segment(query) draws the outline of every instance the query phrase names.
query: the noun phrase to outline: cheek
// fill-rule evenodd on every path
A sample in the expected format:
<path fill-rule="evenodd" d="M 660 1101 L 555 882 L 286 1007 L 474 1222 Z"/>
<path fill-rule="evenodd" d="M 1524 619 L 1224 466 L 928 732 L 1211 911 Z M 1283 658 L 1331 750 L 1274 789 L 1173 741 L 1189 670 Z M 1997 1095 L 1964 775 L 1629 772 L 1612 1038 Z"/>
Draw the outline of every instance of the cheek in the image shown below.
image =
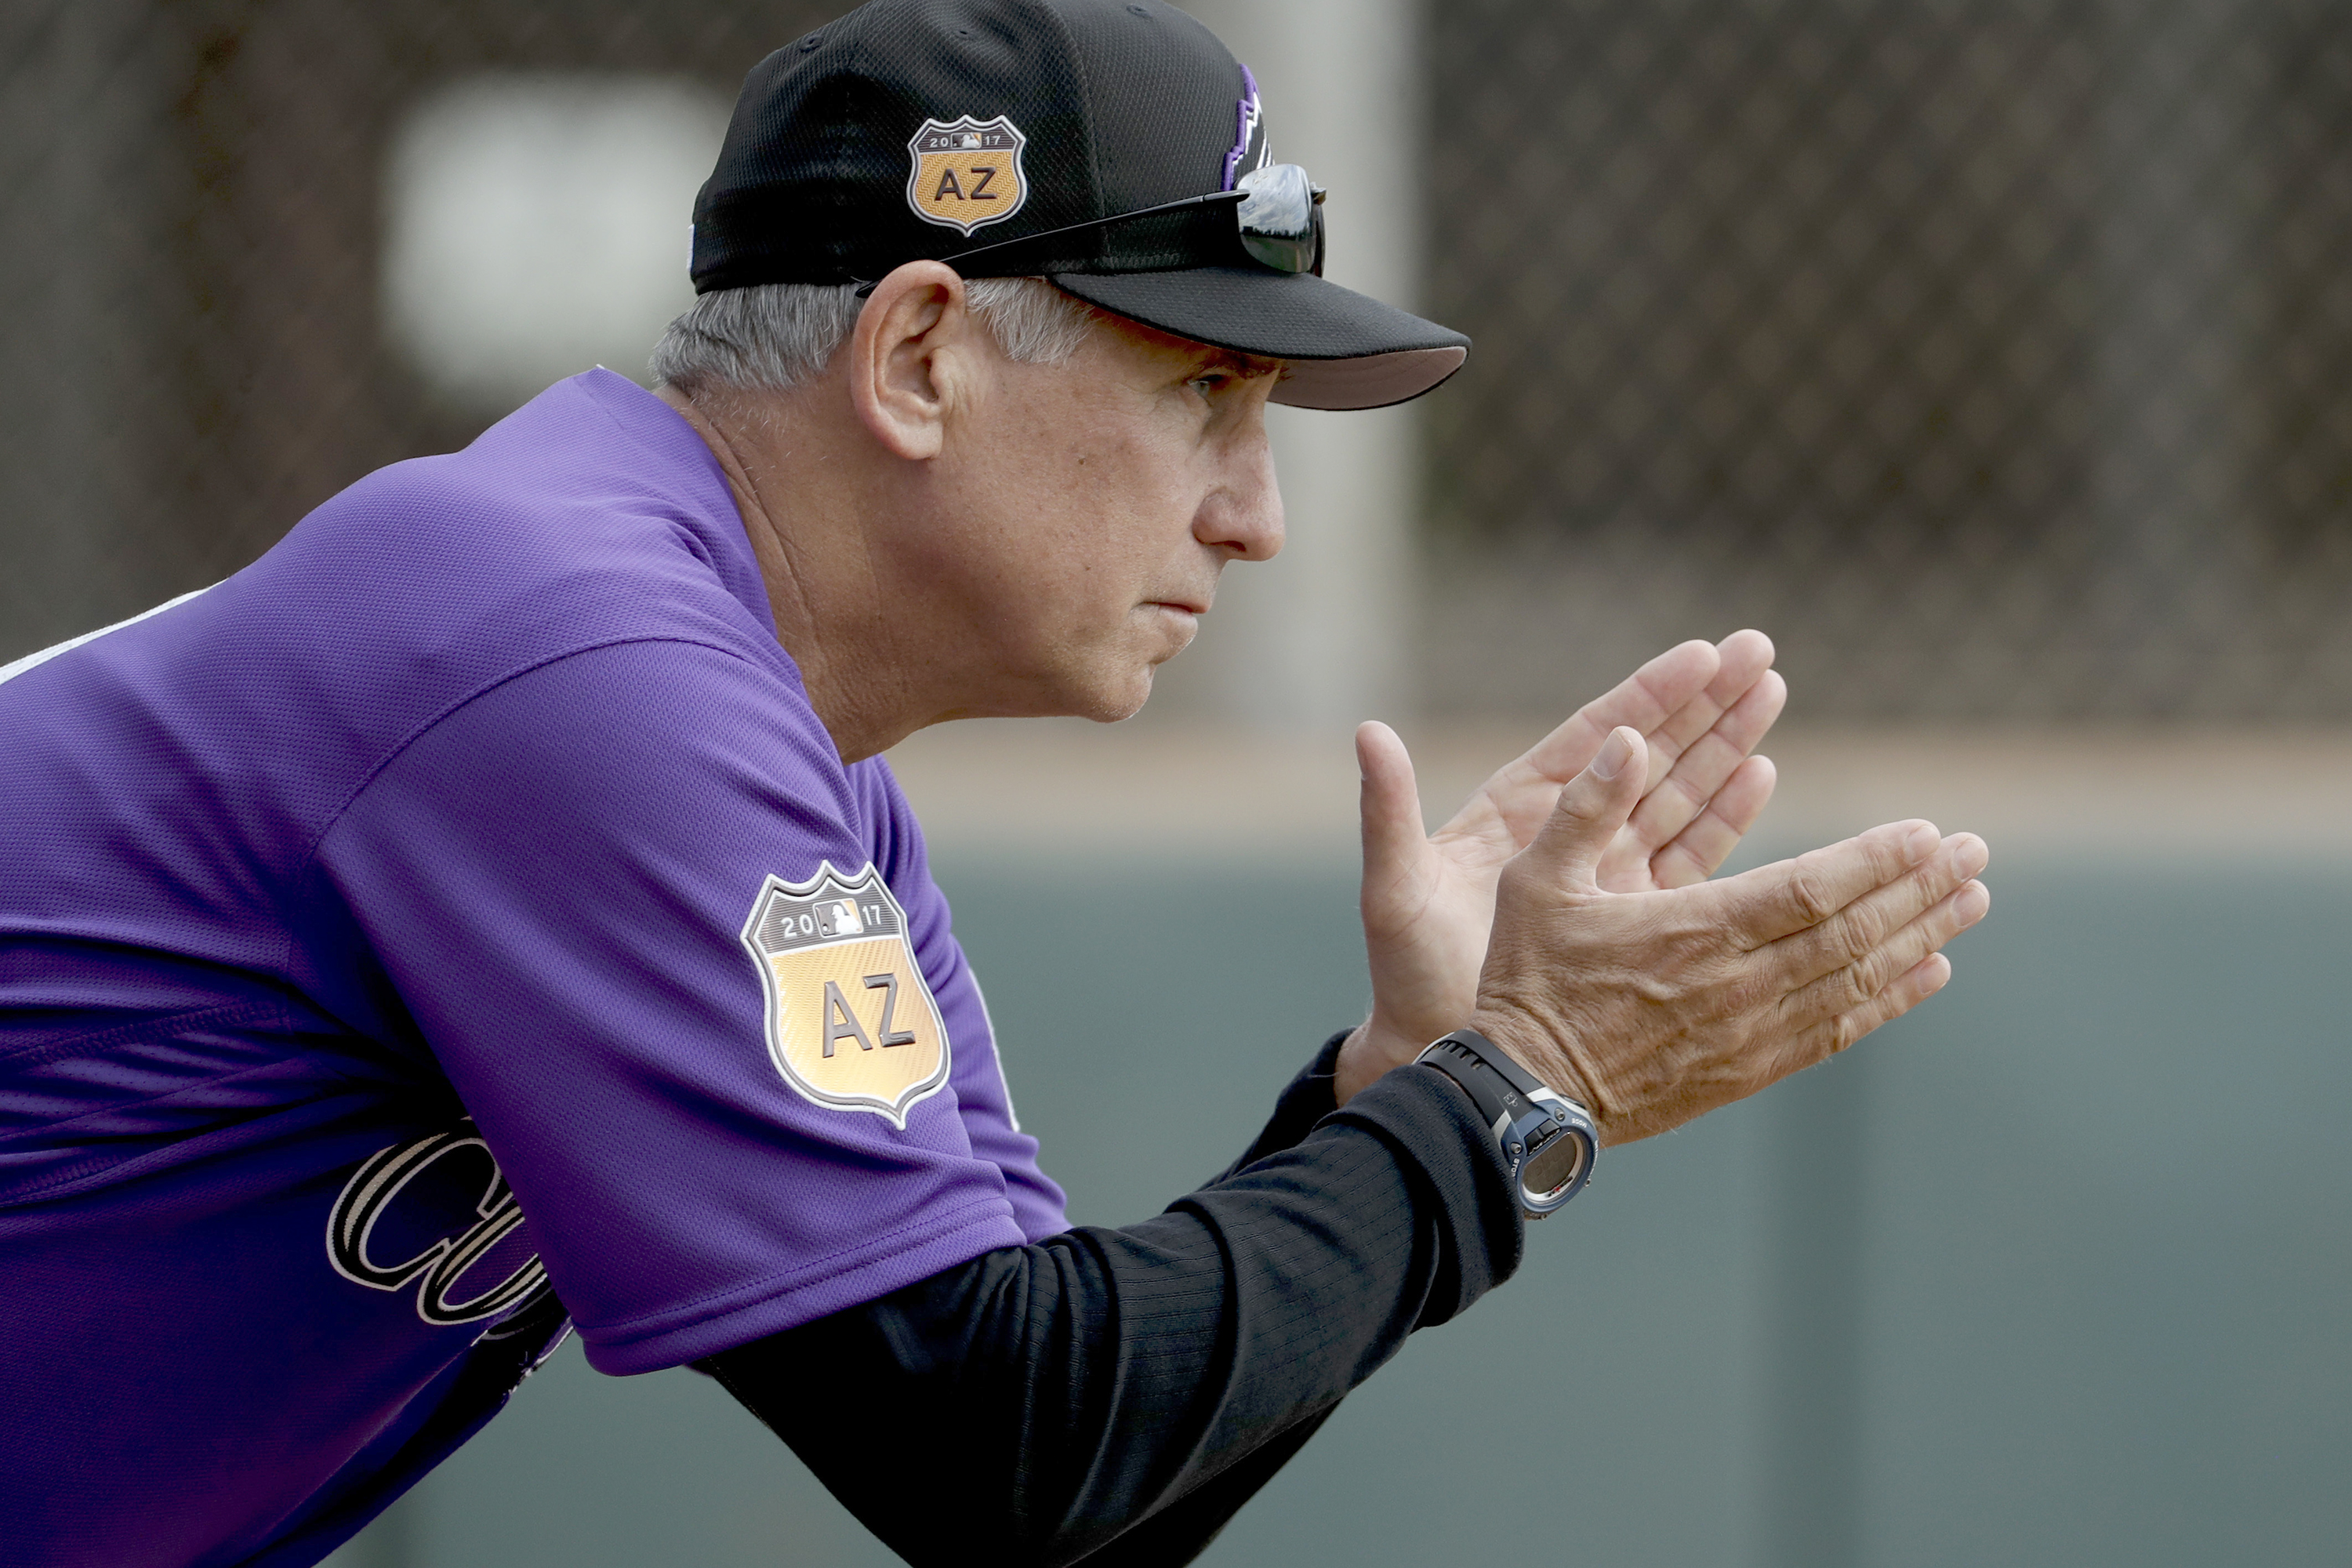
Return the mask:
<path fill-rule="evenodd" d="M 1097 399 L 1070 395 L 1039 399 L 1027 417 L 1001 430 L 974 474 L 987 491 L 982 511 L 996 568 L 998 605 L 1016 622 L 1015 638 L 1069 647 L 1127 640 L 1136 635 L 1138 602 L 1162 595 L 1196 591 L 1200 574 L 1192 523 L 1200 500 L 1198 435 L 1156 399 L 1139 404 L 1123 389 Z"/>
<path fill-rule="evenodd" d="M 1183 465 L 1142 443 L 1129 441 L 1072 451 L 1059 466 L 1060 484 L 1032 489 L 1040 531 L 1052 536 L 1058 557 L 1057 573 L 1079 596 L 1107 597 L 1150 590 L 1177 592 L 1191 577 L 1166 582 L 1171 564 L 1192 549 L 1192 517 L 1195 507 Z"/>

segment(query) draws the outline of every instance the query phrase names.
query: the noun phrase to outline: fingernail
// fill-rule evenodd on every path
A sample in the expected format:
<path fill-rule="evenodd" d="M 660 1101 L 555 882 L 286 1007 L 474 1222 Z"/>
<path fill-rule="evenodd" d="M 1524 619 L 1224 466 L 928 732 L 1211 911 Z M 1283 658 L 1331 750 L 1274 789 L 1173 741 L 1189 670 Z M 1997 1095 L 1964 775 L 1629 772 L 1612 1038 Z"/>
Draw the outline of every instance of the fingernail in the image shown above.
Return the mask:
<path fill-rule="evenodd" d="M 1937 848 L 1941 840 L 1932 824 L 1922 824 L 1907 834 L 1905 843 L 1906 853 L 1912 861 L 1923 859 Z"/>
<path fill-rule="evenodd" d="M 1962 841 L 1956 843 L 1953 857 L 1955 868 L 1963 876 L 1973 877 L 1985 868 L 1989 861 L 1989 848 L 1982 840 L 1971 835 L 1956 836 Z"/>
<path fill-rule="evenodd" d="M 1962 925 L 1972 925 L 1981 920 L 1988 911 L 1990 905 L 1989 890 L 1981 884 L 1971 882 L 1960 890 L 1955 905 L 1955 912 Z"/>
<path fill-rule="evenodd" d="M 1632 757 L 1633 748 L 1625 738 L 1625 731 L 1622 727 L 1612 731 L 1591 764 L 1591 770 L 1595 776 L 1604 781 L 1613 780 L 1622 770 Z"/>

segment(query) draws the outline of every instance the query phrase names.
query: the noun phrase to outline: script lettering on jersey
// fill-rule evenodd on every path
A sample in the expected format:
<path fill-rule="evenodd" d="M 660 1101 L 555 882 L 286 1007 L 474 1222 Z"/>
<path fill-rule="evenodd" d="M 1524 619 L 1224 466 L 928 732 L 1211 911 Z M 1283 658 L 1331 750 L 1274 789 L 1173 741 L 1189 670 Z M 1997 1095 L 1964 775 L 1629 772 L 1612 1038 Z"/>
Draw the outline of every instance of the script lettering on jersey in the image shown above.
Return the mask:
<path fill-rule="evenodd" d="M 461 1284 L 526 1220 L 519 1203 L 470 1120 L 452 1129 L 385 1148 L 362 1163 L 344 1185 L 330 1214 L 327 1239 L 330 1261 L 341 1277 L 372 1289 L 395 1292 L 415 1284 L 418 1317 L 436 1327 L 470 1323 L 516 1310 L 549 1290 L 548 1276 L 535 1254 L 485 1287 L 457 1296 Z M 450 1215 L 446 1198 L 436 1205 L 431 1187 L 455 1182 L 471 1211 Z M 379 1228 L 399 1229 L 404 1221 L 411 1233 L 391 1248 L 408 1255 L 386 1259 Z M 484 1183 L 476 1197 L 469 1184 L 475 1179 Z"/>
<path fill-rule="evenodd" d="M 901 1127 L 911 1106 L 946 1085 L 950 1052 L 944 1025 L 908 938 L 906 917 L 871 863 L 851 877 L 824 863 L 813 879 L 796 883 L 767 878 L 740 936 L 761 976 L 766 1003 L 765 1034 L 772 1059 L 785 1082 L 800 1095 L 824 1109 L 877 1113 Z"/>

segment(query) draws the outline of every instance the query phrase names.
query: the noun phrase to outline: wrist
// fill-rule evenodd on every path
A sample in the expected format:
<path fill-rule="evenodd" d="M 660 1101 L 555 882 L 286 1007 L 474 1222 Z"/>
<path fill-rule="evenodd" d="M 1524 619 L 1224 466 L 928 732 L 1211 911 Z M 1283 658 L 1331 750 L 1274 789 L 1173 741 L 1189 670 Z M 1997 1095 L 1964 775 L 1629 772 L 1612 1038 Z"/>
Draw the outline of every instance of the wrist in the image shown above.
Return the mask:
<path fill-rule="evenodd" d="M 1481 1007 L 1475 1010 L 1466 1026 L 1483 1036 L 1511 1057 L 1519 1065 L 1559 1093 L 1586 1108 L 1597 1119 L 1605 1119 L 1606 1109 L 1590 1078 L 1578 1065 L 1567 1042 L 1549 1029 L 1517 1011 Z"/>
<path fill-rule="evenodd" d="M 1525 1064 L 1475 1028 L 1452 1031 L 1428 1047 L 1418 1061 L 1456 1083 L 1494 1141 L 1496 1154 L 1508 1172 L 1521 1212 L 1528 1220 L 1540 1220 L 1574 1196 L 1590 1179 L 1600 1142 L 1598 1128 L 1587 1108 L 1564 1097 L 1556 1087 L 1537 1078 Z"/>
<path fill-rule="evenodd" d="M 1336 1058 L 1333 1083 L 1334 1102 L 1340 1107 L 1395 1066 L 1392 1049 L 1375 1032 L 1369 1022 L 1357 1027 L 1347 1038 Z"/>
<path fill-rule="evenodd" d="M 1334 1078 L 1334 1097 L 1340 1105 L 1390 1070 L 1412 1063 L 1429 1043 L 1445 1031 L 1440 1030 L 1425 1037 L 1407 1033 L 1384 1020 L 1376 1013 L 1351 1033 L 1339 1053 Z"/>

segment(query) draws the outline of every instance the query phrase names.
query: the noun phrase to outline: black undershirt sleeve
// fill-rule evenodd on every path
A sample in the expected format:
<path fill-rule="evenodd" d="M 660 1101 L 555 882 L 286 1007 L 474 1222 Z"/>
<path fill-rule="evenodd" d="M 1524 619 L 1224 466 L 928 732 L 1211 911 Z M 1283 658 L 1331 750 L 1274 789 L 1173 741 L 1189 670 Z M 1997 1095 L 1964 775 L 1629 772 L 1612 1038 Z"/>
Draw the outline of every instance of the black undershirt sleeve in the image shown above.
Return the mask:
<path fill-rule="evenodd" d="M 1000 1249 L 868 1303 L 699 1363 L 789 1445 L 855 1515 L 911 1564 L 1087 1564 L 1087 1568 L 1151 1568 L 1190 1562 L 1351 1390 L 1391 1357 L 1413 1329 L 1446 1321 L 1517 1268 L 1523 1230 L 1506 1170 L 1465 1095 L 1438 1071 L 1415 1066 L 1391 1072 L 1335 1112 L 1329 1076 L 1336 1038 L 1285 1092 L 1266 1129 L 1237 1165 L 1152 1219 L 1122 1228 L 1080 1227 L 1028 1247 Z"/>

